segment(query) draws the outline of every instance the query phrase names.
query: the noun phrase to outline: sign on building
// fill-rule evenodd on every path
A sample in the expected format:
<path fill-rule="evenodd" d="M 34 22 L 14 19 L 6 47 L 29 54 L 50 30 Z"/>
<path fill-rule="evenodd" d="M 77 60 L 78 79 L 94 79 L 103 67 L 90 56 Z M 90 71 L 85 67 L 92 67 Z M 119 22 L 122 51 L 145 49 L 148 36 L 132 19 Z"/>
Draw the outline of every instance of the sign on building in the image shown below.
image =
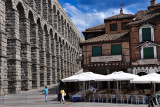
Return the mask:
<path fill-rule="evenodd" d="M 91 57 L 91 62 L 104 62 L 117 61 L 122 61 L 122 55 L 114 55 L 112 56 L 103 56 L 95 57 Z"/>
<path fill-rule="evenodd" d="M 153 68 L 136 68 L 136 67 L 132 69 L 132 73 L 134 74 L 138 74 L 142 72 L 149 74 L 149 73 L 153 73 L 160 72 L 160 68 L 155 67 Z"/>

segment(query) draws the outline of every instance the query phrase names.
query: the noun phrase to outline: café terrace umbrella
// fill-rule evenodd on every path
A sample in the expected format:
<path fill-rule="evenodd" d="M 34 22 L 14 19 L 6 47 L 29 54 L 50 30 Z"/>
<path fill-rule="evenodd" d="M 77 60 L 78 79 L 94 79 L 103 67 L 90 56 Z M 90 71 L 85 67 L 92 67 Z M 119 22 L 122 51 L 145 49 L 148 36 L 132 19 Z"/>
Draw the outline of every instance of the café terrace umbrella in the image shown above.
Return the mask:
<path fill-rule="evenodd" d="M 84 84 L 84 96 L 85 94 L 85 81 L 95 81 L 101 79 L 99 78 L 104 78 L 105 76 L 104 75 L 96 74 L 92 72 L 85 72 L 75 75 L 72 76 L 61 80 L 63 81 L 61 82 L 76 82 L 83 81 L 84 82 L 83 86 Z"/>
<path fill-rule="evenodd" d="M 138 84 L 147 83 L 154 83 L 154 94 L 155 92 L 155 83 L 160 83 L 160 74 L 155 73 L 152 73 L 145 75 L 138 78 L 136 78 L 130 81 L 132 83 L 138 83 L 136 84 L 140 83 Z"/>
<path fill-rule="evenodd" d="M 98 81 L 96 80 L 100 81 L 100 79 L 104 79 L 106 77 L 104 75 L 98 74 L 91 72 L 85 72 L 75 75 L 72 76 L 61 80 L 63 81 L 61 82 L 72 82 L 85 81 Z"/>
<path fill-rule="evenodd" d="M 134 74 L 126 73 L 122 71 L 118 71 L 120 72 L 113 72 L 112 74 L 106 75 L 106 78 L 104 78 L 104 81 L 124 81 L 131 80 L 135 78 L 138 78 L 139 76 Z"/>
<path fill-rule="evenodd" d="M 117 81 L 117 91 L 118 89 L 118 81 L 127 81 L 131 80 L 135 78 L 138 78 L 139 76 L 134 74 L 126 73 L 122 71 L 118 71 L 120 72 L 114 72 L 111 74 L 106 75 L 106 78 L 103 78 L 103 81 Z"/>

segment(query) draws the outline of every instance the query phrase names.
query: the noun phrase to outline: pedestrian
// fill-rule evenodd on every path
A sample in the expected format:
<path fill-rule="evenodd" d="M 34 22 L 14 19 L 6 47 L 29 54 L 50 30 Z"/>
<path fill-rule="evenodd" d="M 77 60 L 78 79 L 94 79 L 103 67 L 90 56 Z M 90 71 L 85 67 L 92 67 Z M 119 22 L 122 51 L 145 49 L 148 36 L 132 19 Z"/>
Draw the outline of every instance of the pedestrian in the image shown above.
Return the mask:
<path fill-rule="evenodd" d="M 48 89 L 46 85 L 44 90 L 45 92 L 45 102 L 47 102 Z"/>
<path fill-rule="evenodd" d="M 60 90 L 61 96 L 60 104 L 63 100 L 63 105 L 65 102 L 64 96 L 66 95 L 66 94 L 64 90 L 65 89 L 62 89 Z"/>

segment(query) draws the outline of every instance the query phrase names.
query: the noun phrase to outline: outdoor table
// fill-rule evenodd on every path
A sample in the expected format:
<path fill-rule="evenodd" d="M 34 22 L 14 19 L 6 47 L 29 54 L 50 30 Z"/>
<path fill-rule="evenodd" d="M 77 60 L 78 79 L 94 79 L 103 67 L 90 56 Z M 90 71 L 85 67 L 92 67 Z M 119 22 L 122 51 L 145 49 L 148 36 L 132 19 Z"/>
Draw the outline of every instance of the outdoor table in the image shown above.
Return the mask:
<path fill-rule="evenodd" d="M 80 94 L 75 94 L 72 96 L 72 100 L 73 102 L 78 101 L 82 101 L 82 95 Z"/>

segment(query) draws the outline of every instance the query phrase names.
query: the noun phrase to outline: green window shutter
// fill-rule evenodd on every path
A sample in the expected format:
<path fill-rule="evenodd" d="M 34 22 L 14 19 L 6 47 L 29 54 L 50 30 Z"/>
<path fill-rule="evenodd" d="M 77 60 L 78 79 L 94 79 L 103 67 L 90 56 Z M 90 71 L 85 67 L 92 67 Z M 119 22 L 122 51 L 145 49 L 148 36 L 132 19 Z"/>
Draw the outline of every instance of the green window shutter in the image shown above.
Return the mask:
<path fill-rule="evenodd" d="M 92 56 L 102 56 L 102 47 L 100 46 L 96 46 L 92 47 Z"/>
<path fill-rule="evenodd" d="M 122 49 L 121 45 L 112 45 L 112 55 L 121 55 L 122 53 Z"/>
<path fill-rule="evenodd" d="M 144 55 L 144 59 L 149 59 L 154 58 L 154 48 L 153 47 L 149 47 L 147 48 L 143 48 Z"/>
<path fill-rule="evenodd" d="M 142 41 L 151 41 L 151 28 L 142 28 Z"/>

